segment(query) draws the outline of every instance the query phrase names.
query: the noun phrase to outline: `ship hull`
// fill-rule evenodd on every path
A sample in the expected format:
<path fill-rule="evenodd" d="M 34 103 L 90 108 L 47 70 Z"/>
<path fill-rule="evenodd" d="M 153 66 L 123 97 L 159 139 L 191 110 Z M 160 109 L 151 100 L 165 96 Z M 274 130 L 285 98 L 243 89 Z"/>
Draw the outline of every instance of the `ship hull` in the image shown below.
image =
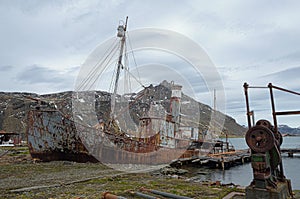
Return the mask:
<path fill-rule="evenodd" d="M 183 147 L 177 148 L 170 148 L 158 146 L 155 142 L 156 138 L 141 139 L 138 141 L 128 137 L 119 137 L 108 133 L 100 132 L 99 130 L 76 123 L 68 117 L 64 115 L 60 112 L 55 110 L 48 111 L 42 110 L 31 110 L 28 115 L 27 137 L 29 150 L 32 158 L 37 158 L 43 161 L 47 161 L 64 160 L 80 162 L 99 162 L 113 164 L 168 164 L 174 159 L 190 157 L 196 154 L 192 153 L 185 153 L 189 143 L 185 141 L 181 142 L 178 139 L 177 143 Z M 145 142 L 146 139 L 148 143 Z"/>
<path fill-rule="evenodd" d="M 99 162 L 96 158 L 89 153 L 87 149 L 82 142 L 81 139 L 76 132 L 76 129 L 74 123 L 66 117 L 57 111 L 43 111 L 36 110 L 28 112 L 27 136 L 27 140 L 30 153 L 33 158 L 39 159 L 43 161 L 48 161 L 63 160 L 81 162 Z"/>

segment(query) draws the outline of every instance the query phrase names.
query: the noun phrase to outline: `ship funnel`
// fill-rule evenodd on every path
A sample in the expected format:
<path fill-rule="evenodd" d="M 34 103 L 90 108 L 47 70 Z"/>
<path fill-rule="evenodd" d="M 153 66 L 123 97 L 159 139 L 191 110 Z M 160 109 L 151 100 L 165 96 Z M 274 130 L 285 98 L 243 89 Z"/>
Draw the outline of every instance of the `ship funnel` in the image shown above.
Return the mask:
<path fill-rule="evenodd" d="M 180 122 L 180 110 L 181 92 L 182 86 L 177 84 L 174 84 L 174 82 L 171 82 L 172 85 L 171 86 L 172 91 L 171 98 L 171 105 L 170 110 L 172 117 L 172 122 L 179 124 Z"/>
<path fill-rule="evenodd" d="M 171 85 L 172 93 L 171 97 L 179 98 L 180 100 L 181 96 L 181 92 L 182 86 L 180 85 L 174 84 L 174 82 L 172 82 L 172 87 Z"/>

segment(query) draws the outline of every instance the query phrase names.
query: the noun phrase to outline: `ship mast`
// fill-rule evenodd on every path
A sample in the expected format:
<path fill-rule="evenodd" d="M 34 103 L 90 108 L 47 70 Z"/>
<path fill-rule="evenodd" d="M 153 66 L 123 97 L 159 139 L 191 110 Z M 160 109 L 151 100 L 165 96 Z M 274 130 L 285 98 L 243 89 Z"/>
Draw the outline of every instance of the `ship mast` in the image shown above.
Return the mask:
<path fill-rule="evenodd" d="M 127 15 L 125 25 L 119 25 L 117 31 L 118 29 L 117 37 L 118 37 L 122 38 L 119 40 L 121 41 L 120 50 L 118 61 L 116 76 L 114 87 L 114 91 L 112 96 L 111 105 L 111 116 L 113 120 L 114 118 L 114 113 L 116 101 L 117 92 L 118 88 L 118 84 L 120 73 L 121 67 L 123 70 L 122 58 L 123 60 L 123 54 L 126 37 L 126 32 L 128 17 Z"/>

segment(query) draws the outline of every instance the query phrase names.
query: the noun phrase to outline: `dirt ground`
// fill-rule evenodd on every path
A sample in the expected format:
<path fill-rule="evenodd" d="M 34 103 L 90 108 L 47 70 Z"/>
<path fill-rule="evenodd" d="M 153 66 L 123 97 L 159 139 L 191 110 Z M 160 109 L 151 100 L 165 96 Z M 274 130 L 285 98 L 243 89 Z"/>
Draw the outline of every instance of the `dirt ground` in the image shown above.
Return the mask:
<path fill-rule="evenodd" d="M 100 198 L 104 192 L 108 192 L 128 198 L 139 198 L 128 191 L 139 192 L 141 187 L 162 191 L 197 199 L 204 198 L 222 198 L 232 192 L 237 192 L 242 193 L 245 191 L 235 186 L 223 186 L 218 184 L 193 182 L 184 177 L 178 177 L 162 175 L 158 175 L 157 172 L 137 173 L 128 173 L 117 171 L 99 163 L 79 163 L 63 161 L 47 162 L 37 162 L 32 160 L 29 154 L 27 147 L 19 147 L 4 148 L 0 148 L 0 198 L 71 198 L 75 199 L 82 198 Z"/>

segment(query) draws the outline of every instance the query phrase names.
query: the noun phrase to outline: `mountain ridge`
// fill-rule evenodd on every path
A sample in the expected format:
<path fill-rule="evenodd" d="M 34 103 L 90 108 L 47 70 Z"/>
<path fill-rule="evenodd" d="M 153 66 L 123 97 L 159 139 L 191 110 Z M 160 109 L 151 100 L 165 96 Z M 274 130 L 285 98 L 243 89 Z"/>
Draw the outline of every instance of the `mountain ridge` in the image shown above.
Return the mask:
<path fill-rule="evenodd" d="M 280 125 L 278 127 L 279 132 L 283 134 L 298 135 L 300 135 L 300 129 L 299 127 L 295 128 L 289 126 L 284 124 Z"/>
<path fill-rule="evenodd" d="M 26 117 L 28 111 L 38 106 L 54 109 L 57 109 L 66 114 L 72 116 L 72 107 L 73 91 L 66 91 L 62 92 L 40 95 L 35 93 L 21 92 L 0 92 L 0 130 L 3 130 L 7 132 L 13 132 L 20 133 L 25 139 L 26 122 L 27 124 Z M 213 110 L 210 106 L 204 104 L 196 101 L 183 93 L 182 96 L 182 102 L 186 102 L 181 104 L 181 115 L 188 115 L 188 120 L 183 120 L 182 124 L 188 126 L 198 125 L 197 126 L 201 132 L 208 130 Z M 104 91 L 95 91 L 95 109 L 100 118 L 105 120 L 109 117 L 110 101 L 111 94 Z M 225 118 L 224 126 L 221 126 L 223 135 L 227 134 L 230 136 L 244 136 L 246 129 L 237 123 L 234 118 L 217 111 L 216 110 L 216 115 Z M 148 89 L 148 94 L 144 97 L 148 100 L 170 99 L 171 94 L 170 83 L 163 82 L 156 86 L 151 85 Z M 162 106 L 168 111 L 170 105 L 168 100 L 162 100 Z M 139 110 L 136 108 L 133 112 L 137 114 Z M 219 126 L 223 124 L 215 124 Z"/>

